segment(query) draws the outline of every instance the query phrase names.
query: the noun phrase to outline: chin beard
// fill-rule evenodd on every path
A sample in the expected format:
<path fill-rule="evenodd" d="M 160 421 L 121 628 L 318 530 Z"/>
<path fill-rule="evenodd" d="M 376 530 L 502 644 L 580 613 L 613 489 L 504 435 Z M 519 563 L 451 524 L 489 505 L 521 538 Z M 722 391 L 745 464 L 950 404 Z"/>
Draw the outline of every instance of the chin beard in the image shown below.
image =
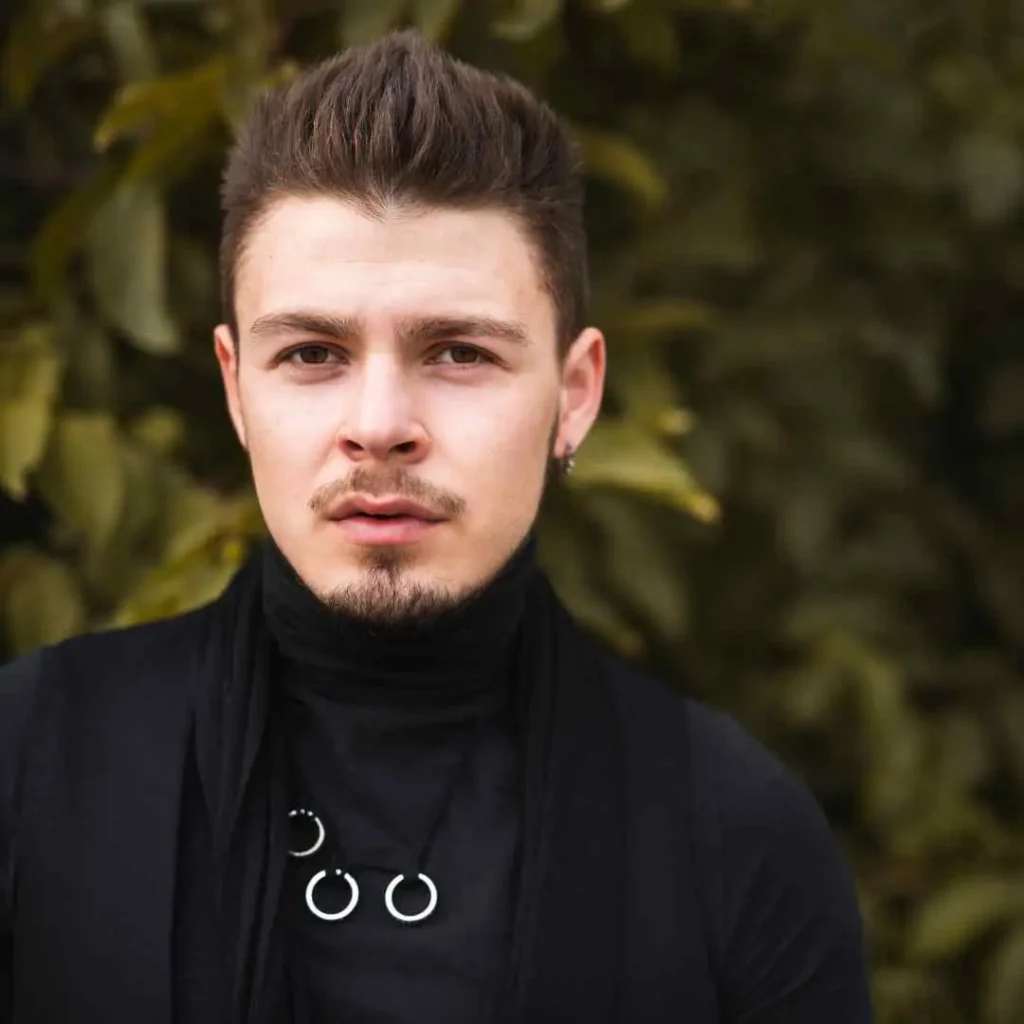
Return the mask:
<path fill-rule="evenodd" d="M 397 551 L 377 551 L 363 568 L 359 580 L 321 596 L 323 602 L 329 610 L 371 625 L 402 628 L 428 625 L 456 609 L 478 588 L 465 592 L 454 592 L 444 587 L 411 580 L 405 571 L 404 560 Z"/>

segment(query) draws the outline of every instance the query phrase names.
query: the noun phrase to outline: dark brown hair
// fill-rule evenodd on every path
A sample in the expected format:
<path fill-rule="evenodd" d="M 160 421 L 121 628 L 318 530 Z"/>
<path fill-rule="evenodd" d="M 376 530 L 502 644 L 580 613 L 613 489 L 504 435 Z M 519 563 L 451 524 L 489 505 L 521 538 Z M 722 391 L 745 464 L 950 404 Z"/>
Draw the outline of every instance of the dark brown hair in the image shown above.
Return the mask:
<path fill-rule="evenodd" d="M 461 62 L 412 31 L 401 31 L 347 51 L 258 96 L 228 159 L 221 190 L 224 216 L 220 260 L 223 313 L 236 338 L 235 273 L 249 231 L 277 197 L 329 195 L 353 202 L 371 215 L 382 215 L 390 204 L 504 210 L 518 219 L 537 255 L 542 280 L 553 301 L 561 352 L 584 326 L 587 300 L 586 242 L 582 213 L 583 186 L 578 152 L 566 128 L 550 108 L 519 83 Z"/>

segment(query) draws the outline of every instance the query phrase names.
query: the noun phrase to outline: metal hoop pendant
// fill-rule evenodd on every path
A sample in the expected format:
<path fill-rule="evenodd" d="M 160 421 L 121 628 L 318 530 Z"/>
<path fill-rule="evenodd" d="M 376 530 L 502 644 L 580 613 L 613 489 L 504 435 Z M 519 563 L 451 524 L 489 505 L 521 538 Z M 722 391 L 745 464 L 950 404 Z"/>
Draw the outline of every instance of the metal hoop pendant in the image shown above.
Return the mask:
<path fill-rule="evenodd" d="M 289 812 L 289 819 L 299 816 L 312 818 L 316 823 L 318 830 L 318 837 L 312 846 L 305 850 L 297 851 L 288 850 L 289 855 L 298 858 L 310 856 L 316 852 L 323 844 L 325 840 L 325 829 L 323 823 L 316 814 L 311 811 L 304 809 L 295 809 Z"/>
<path fill-rule="evenodd" d="M 318 908 L 314 900 L 314 892 L 316 887 L 329 873 L 323 869 L 313 876 L 307 885 L 305 894 L 307 906 L 314 915 L 325 921 L 336 921 L 347 917 L 355 908 L 358 902 L 360 893 L 356 880 L 348 873 L 340 869 L 335 869 L 334 874 L 338 876 L 343 876 L 350 886 L 351 895 L 349 902 L 345 908 L 335 913 L 327 913 Z"/>
<path fill-rule="evenodd" d="M 414 923 L 422 920 L 431 915 L 437 907 L 438 895 L 436 887 L 432 880 L 425 874 L 419 873 L 417 877 L 428 889 L 430 897 L 427 907 L 416 915 L 405 915 L 398 911 L 393 902 L 393 893 L 405 878 L 404 874 L 397 874 L 387 888 L 385 896 L 386 907 L 391 915 L 398 920 L 408 923 Z"/>

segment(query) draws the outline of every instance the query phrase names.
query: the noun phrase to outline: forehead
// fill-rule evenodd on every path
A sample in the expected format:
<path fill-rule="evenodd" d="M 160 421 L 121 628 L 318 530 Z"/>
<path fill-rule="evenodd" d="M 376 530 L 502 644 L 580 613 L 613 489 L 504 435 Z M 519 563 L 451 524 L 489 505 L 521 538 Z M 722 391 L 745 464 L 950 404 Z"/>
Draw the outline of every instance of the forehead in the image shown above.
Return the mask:
<path fill-rule="evenodd" d="M 544 291 L 535 253 L 518 221 L 510 214 L 499 210 L 460 210 L 437 208 L 393 207 L 374 217 L 355 205 L 332 197 L 288 197 L 276 201 L 248 233 L 236 274 L 236 302 L 240 329 L 244 333 L 255 318 L 276 310 L 302 308 L 318 309 L 368 318 L 414 315 L 436 312 L 519 318 L 532 333 L 554 333 L 553 305 Z"/>

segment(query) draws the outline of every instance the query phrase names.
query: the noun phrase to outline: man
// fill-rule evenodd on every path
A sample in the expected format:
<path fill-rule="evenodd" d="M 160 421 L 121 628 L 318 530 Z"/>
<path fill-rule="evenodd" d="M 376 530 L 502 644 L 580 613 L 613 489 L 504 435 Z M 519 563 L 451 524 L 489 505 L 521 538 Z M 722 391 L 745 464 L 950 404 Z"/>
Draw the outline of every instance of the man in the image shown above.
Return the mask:
<path fill-rule="evenodd" d="M 870 1020 L 862 930 L 850 878 L 818 808 L 801 783 L 728 718 L 681 697 L 616 660 L 574 626 L 535 564 L 534 522 L 552 464 L 565 473 L 599 411 L 605 368 L 605 339 L 587 321 L 579 162 L 561 123 L 522 87 L 463 65 L 411 34 L 397 34 L 329 61 L 259 100 L 229 159 L 224 181 L 223 323 L 213 332 L 232 422 L 249 459 L 269 537 L 215 603 L 179 618 L 57 645 L 7 667 L 0 691 L 3 1018 L 21 1024 L 287 1022 L 862 1024 Z"/>

